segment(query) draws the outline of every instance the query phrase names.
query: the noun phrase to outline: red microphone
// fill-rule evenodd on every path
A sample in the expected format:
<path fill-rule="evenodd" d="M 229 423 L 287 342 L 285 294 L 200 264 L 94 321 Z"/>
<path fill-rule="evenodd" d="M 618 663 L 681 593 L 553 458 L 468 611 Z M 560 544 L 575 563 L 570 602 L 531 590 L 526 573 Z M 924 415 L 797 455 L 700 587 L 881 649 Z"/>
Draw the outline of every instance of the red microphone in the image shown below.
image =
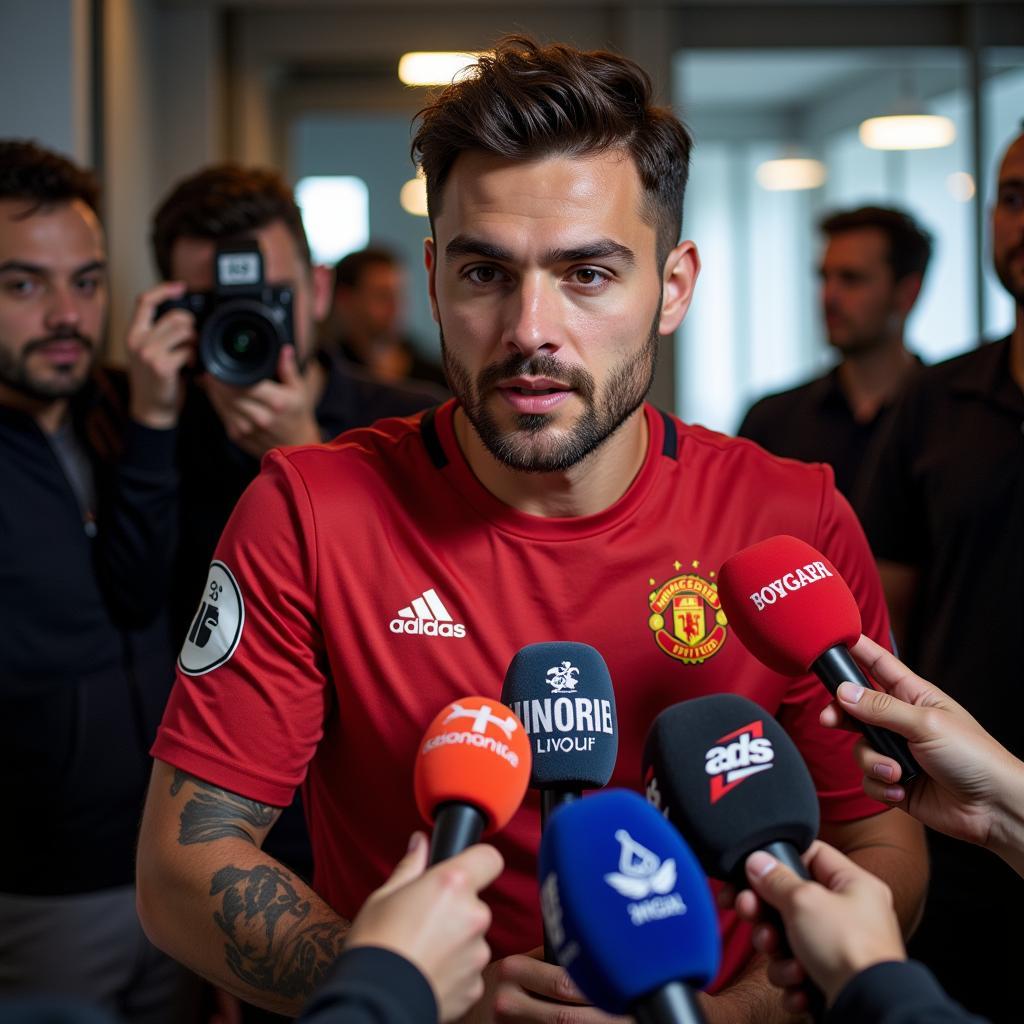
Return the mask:
<path fill-rule="evenodd" d="M 780 674 L 799 675 L 812 670 L 833 695 L 843 680 L 866 687 L 872 686 L 847 650 L 860 638 L 862 629 L 860 612 L 852 592 L 836 568 L 819 552 L 805 542 L 791 536 L 778 535 L 744 549 L 727 560 L 720 570 L 718 593 L 729 621 L 741 641 L 762 663 Z M 875 750 L 897 761 L 902 767 L 901 782 L 911 781 L 921 771 L 902 737 L 888 730 L 858 722 L 858 726 Z"/>
<path fill-rule="evenodd" d="M 436 863 L 454 855 L 507 824 L 521 804 L 531 775 L 531 754 L 528 735 L 518 717 L 506 705 L 484 697 L 463 697 L 446 706 L 429 725 L 420 746 L 414 770 L 414 794 L 422 817 L 434 826 L 431 842 L 430 863 Z"/>

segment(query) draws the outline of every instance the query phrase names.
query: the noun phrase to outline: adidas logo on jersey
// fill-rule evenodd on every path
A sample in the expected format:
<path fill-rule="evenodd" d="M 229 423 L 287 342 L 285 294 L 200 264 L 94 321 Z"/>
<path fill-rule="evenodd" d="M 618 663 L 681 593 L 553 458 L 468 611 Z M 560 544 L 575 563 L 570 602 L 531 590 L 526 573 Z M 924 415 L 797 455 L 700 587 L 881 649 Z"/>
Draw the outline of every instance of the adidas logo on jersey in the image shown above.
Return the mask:
<path fill-rule="evenodd" d="M 434 589 L 430 588 L 420 596 L 413 599 L 409 606 L 400 609 L 396 617 L 391 620 L 389 626 L 390 632 L 417 635 L 462 638 L 466 637 L 466 629 L 463 624 L 454 622 L 450 614 Z"/>

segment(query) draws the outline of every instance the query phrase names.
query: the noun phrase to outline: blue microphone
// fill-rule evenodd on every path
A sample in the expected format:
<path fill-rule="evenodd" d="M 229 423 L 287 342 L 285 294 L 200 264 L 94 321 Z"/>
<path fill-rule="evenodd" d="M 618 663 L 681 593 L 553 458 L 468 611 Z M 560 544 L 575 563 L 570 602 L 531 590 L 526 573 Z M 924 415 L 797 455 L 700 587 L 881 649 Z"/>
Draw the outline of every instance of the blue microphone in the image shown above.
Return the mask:
<path fill-rule="evenodd" d="M 539 863 L 542 909 L 547 933 L 559 962 L 586 997 L 598 1008 L 614 1014 L 632 1013 L 640 1024 L 704 1024 L 694 989 L 708 984 L 719 970 L 720 944 L 717 915 L 706 878 L 695 857 L 674 827 L 639 795 L 628 790 L 608 790 L 562 807 L 548 822 L 542 838 Z"/>

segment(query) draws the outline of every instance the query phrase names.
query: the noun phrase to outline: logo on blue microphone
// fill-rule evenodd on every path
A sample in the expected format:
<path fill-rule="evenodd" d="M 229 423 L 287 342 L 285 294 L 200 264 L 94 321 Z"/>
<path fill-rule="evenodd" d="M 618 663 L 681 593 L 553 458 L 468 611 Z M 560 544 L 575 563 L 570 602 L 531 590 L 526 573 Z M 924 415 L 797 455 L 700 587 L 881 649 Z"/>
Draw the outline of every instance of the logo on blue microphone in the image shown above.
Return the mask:
<path fill-rule="evenodd" d="M 614 835 L 620 846 L 618 870 L 604 875 L 605 882 L 619 894 L 633 901 L 626 905 L 632 923 L 638 927 L 652 921 L 685 914 L 687 908 L 680 894 L 672 891 L 677 883 L 677 867 L 674 859 L 668 858 L 663 861 L 653 852 L 633 839 L 625 829 L 618 829 Z"/>

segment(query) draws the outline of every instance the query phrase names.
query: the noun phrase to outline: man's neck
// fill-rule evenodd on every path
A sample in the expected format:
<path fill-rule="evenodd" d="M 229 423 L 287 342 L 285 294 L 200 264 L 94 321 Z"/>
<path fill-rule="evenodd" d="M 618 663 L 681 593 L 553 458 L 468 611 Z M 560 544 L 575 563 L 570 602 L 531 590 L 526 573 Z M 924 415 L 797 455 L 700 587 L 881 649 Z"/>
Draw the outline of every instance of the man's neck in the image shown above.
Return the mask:
<path fill-rule="evenodd" d="M 840 386 L 858 422 L 868 422 L 876 416 L 883 405 L 895 397 L 902 387 L 906 377 L 915 364 L 914 358 L 904 347 L 901 339 L 894 339 L 879 347 L 850 354 L 841 363 L 838 370 Z"/>
<path fill-rule="evenodd" d="M 1018 304 L 1016 308 L 1016 321 L 1014 330 L 1010 338 L 1010 363 L 1011 375 L 1023 392 L 1024 390 L 1024 304 Z"/>
<path fill-rule="evenodd" d="M 32 418 L 44 433 L 49 435 L 56 433 L 68 414 L 69 402 L 67 398 L 53 399 L 41 399 L 28 396 L 8 386 L 0 384 L 0 405 L 22 412 Z"/>
<path fill-rule="evenodd" d="M 521 512 L 544 517 L 576 517 L 596 514 L 611 506 L 626 492 L 643 465 L 649 441 L 646 418 L 642 405 L 596 450 L 578 464 L 563 472 L 529 473 L 509 468 L 494 457 L 485 447 L 460 406 L 456 408 L 454 419 L 455 437 L 473 472 L 482 485 L 501 501 Z"/>

